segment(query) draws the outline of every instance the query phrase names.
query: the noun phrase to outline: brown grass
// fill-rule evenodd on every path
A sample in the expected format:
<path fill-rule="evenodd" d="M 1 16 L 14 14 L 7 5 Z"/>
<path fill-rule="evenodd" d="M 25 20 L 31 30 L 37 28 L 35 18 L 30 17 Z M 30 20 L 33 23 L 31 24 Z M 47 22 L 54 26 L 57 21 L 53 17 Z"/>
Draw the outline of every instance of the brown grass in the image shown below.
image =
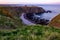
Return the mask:
<path fill-rule="evenodd" d="M 60 28 L 60 14 L 59 14 L 55 17 L 54 17 L 48 25 L 51 26 L 55 26 Z"/>

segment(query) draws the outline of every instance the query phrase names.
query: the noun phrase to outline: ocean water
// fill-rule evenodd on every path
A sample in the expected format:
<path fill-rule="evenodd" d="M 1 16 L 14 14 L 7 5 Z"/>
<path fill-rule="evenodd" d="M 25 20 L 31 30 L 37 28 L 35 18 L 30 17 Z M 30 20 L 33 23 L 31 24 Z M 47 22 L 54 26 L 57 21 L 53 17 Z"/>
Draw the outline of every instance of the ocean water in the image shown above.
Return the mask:
<path fill-rule="evenodd" d="M 60 14 L 60 5 L 34 5 L 40 7 L 41 7 L 47 11 L 48 10 L 52 11 L 52 13 L 43 13 L 41 16 L 40 14 L 41 18 L 42 18 L 50 20 L 49 22 L 56 16 L 59 14 Z M 21 18 L 23 22 L 23 23 L 27 25 L 33 25 L 35 23 L 32 23 L 29 21 L 25 19 L 24 20 L 23 14 Z M 28 22 L 28 23 L 27 24 L 27 22 Z"/>
<path fill-rule="evenodd" d="M 41 7 L 45 9 L 46 10 L 52 10 L 50 11 L 55 12 L 59 13 L 60 11 L 60 5 L 42 5 L 38 6 Z"/>
<path fill-rule="evenodd" d="M 52 11 L 52 13 L 44 13 L 42 16 L 42 18 L 49 19 L 47 20 L 52 20 L 53 18 L 59 14 L 60 14 L 60 5 L 41 5 L 43 6 L 38 6 L 43 8 L 47 11 L 48 10 Z"/>

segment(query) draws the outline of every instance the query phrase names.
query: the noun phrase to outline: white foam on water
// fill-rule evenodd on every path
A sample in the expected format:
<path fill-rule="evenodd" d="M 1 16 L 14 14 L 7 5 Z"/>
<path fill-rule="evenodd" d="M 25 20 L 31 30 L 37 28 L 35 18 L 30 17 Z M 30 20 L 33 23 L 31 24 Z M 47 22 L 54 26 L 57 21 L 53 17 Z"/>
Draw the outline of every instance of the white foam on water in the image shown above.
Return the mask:
<path fill-rule="evenodd" d="M 43 8 L 47 11 L 48 10 L 52 11 L 52 13 L 43 13 L 41 16 L 40 14 L 40 18 L 42 18 L 50 20 L 50 21 L 56 16 L 60 13 L 60 6 L 39 6 Z M 20 18 L 22 19 L 23 23 L 23 24 L 30 25 L 35 25 L 35 24 L 26 19 L 25 19 L 23 15 L 25 14 L 23 12 Z"/>

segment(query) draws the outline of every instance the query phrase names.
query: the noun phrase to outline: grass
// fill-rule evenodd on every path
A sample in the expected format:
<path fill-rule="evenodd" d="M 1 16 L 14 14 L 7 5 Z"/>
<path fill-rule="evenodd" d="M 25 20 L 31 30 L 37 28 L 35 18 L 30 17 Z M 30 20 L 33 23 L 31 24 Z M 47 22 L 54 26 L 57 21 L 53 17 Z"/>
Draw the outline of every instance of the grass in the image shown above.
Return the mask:
<path fill-rule="evenodd" d="M 21 20 L 20 19 L 16 17 L 16 20 L 11 19 L 10 17 L 5 17 L 7 16 L 0 15 L 0 40 L 60 40 L 60 29 L 53 27 L 46 26 L 44 25 L 45 26 L 41 25 L 32 25 L 28 26 L 26 25 L 22 25 Z M 13 25 L 13 26 L 12 27 L 12 25 Z M 15 27 L 17 28 L 14 28 Z M 2 29 L 1 30 L 1 28 L 2 28 Z M 10 29 L 10 30 L 9 31 L 9 29 Z"/>
<path fill-rule="evenodd" d="M 22 26 L 22 22 L 21 19 L 15 16 L 12 17 L 15 17 L 15 20 L 2 14 L 0 14 L 0 29 L 14 29 L 19 27 L 17 26 Z"/>
<path fill-rule="evenodd" d="M 26 26 L 25 28 L 25 26 L 22 28 L 10 30 L 8 31 L 9 30 L 4 30 L 0 31 L 0 39 L 7 40 L 60 40 L 60 29 L 59 29 L 52 27 L 45 26 L 39 25 L 33 25 L 35 26 L 32 25 L 30 26 Z"/>
<path fill-rule="evenodd" d="M 23 25 L 21 19 L 19 17 L 13 16 L 16 20 L 13 19 L 4 15 L 5 14 L 0 14 L 0 40 L 60 40 L 60 29 L 56 28 L 52 26 L 38 25 L 34 25 L 26 26 L 28 25 Z"/>
<path fill-rule="evenodd" d="M 53 26 L 60 27 L 60 14 L 59 14 L 55 17 L 54 17 L 48 25 Z"/>

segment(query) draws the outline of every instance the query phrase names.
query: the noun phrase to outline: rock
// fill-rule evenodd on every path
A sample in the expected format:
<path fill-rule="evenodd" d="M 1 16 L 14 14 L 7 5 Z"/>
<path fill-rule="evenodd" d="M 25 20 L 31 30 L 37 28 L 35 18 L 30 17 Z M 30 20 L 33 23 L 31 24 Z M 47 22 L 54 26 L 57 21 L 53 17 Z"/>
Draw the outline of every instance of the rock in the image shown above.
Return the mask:
<path fill-rule="evenodd" d="M 18 6 L 20 7 L 15 6 L 13 7 L 9 6 L 5 7 L 4 6 L 0 7 L 0 9 L 3 13 L 4 14 L 9 17 L 14 19 L 16 19 L 12 17 L 15 16 L 19 17 L 21 14 L 22 13 L 44 13 L 45 11 L 42 7 L 32 6 Z"/>
<path fill-rule="evenodd" d="M 46 25 L 48 24 L 49 20 L 45 19 L 39 19 L 41 20 L 37 21 L 37 24 Z"/>
<path fill-rule="evenodd" d="M 43 13 L 35 13 L 35 15 L 41 15 Z"/>
<path fill-rule="evenodd" d="M 31 20 L 33 19 L 33 14 L 31 13 L 26 13 L 26 17 Z"/>
<path fill-rule="evenodd" d="M 47 13 L 51 13 L 53 12 L 49 10 L 47 11 L 45 12 Z"/>
<path fill-rule="evenodd" d="M 27 13 L 26 15 L 27 19 L 31 21 L 31 22 L 36 24 L 47 25 L 49 22 L 50 21 L 46 19 L 42 19 L 38 17 L 34 17 L 34 14 L 30 13 Z M 40 14 L 36 13 L 38 14 L 36 15 L 42 15 Z"/>
<path fill-rule="evenodd" d="M 29 13 L 44 13 L 45 11 L 42 7 L 32 6 L 23 6 L 18 8 L 22 8 L 22 12 Z"/>

